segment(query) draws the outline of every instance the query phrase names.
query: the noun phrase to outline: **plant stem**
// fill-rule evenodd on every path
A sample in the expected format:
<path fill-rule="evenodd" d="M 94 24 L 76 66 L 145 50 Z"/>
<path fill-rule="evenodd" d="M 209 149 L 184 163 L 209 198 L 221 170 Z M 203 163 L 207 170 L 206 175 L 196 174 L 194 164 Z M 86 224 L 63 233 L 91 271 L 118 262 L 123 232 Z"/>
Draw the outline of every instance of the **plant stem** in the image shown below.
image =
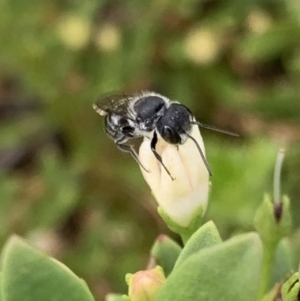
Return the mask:
<path fill-rule="evenodd" d="M 257 301 L 260 301 L 266 293 L 268 289 L 273 264 L 275 256 L 275 252 L 277 244 L 277 242 L 273 244 L 263 243 L 263 247 L 262 268 L 261 275 L 259 291 Z"/>

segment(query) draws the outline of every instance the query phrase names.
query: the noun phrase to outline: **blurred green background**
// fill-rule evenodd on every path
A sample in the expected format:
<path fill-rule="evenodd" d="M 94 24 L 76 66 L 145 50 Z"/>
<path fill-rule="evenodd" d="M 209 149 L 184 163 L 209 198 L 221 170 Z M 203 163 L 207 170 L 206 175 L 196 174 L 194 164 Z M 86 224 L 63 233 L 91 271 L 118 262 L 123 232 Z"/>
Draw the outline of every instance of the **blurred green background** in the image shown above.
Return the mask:
<path fill-rule="evenodd" d="M 213 171 L 211 197 L 206 219 L 213 219 L 225 239 L 237 232 L 252 230 L 252 221 L 255 210 L 266 192 L 272 192 L 273 169 L 278 149 L 285 146 L 287 152 L 282 178 L 282 190 L 291 197 L 295 230 L 300 224 L 299 216 L 300 118 L 300 3 L 296 0 L 144 0 L 112 1 L 28 0 L 0 0 L 0 245 L 13 233 L 26 237 L 45 251 L 68 265 L 76 274 L 85 279 L 98 301 L 109 291 L 125 292 L 124 274 L 146 268 L 150 246 L 159 233 L 167 233 L 176 239 L 156 213 L 156 205 L 136 163 L 128 154 L 120 152 L 104 132 L 102 119 L 92 110 L 92 103 L 102 94 L 112 91 L 138 91 L 144 89 L 153 90 L 188 106 L 200 121 L 240 133 L 238 139 L 202 129 L 208 160 Z"/>

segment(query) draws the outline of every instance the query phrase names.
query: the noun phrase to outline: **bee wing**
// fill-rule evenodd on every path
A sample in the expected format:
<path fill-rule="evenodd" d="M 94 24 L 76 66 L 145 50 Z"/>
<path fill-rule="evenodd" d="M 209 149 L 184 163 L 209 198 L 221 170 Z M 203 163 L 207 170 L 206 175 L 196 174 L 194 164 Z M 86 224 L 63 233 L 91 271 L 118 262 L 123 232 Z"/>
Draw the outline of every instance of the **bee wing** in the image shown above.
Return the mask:
<path fill-rule="evenodd" d="M 101 115 L 112 114 L 123 116 L 127 118 L 132 119 L 136 116 L 135 115 L 130 106 L 130 102 L 134 99 L 134 96 L 127 95 L 123 94 L 110 94 L 102 97 L 93 104 L 93 108 Z"/>

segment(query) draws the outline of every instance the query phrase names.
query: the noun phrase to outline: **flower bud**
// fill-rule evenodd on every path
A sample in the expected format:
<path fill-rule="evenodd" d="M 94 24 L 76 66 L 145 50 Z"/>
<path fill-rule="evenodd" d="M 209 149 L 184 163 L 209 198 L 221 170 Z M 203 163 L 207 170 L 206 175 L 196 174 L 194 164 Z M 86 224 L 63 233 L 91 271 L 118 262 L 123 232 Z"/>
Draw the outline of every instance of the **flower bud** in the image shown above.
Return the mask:
<path fill-rule="evenodd" d="M 280 179 L 282 164 L 284 156 L 284 150 L 280 150 L 278 154 L 275 166 L 274 179 L 274 190 L 273 203 L 270 197 L 266 195 L 263 202 L 259 207 L 255 215 L 254 220 L 254 225 L 262 240 L 265 244 L 272 245 L 276 246 L 279 241 L 284 237 L 288 235 L 291 229 L 291 222 L 290 203 L 289 198 L 285 196 L 281 198 Z"/>
<path fill-rule="evenodd" d="M 149 301 L 154 300 L 157 294 L 161 287 L 164 283 L 166 279 L 163 271 L 161 267 L 157 266 L 156 268 L 149 270 L 140 271 L 134 274 L 126 274 L 126 281 L 129 287 L 128 296 L 130 301 Z"/>
<path fill-rule="evenodd" d="M 254 225 L 262 240 L 265 244 L 276 246 L 279 241 L 290 233 L 291 227 L 290 200 L 286 197 L 284 197 L 281 204 L 281 217 L 279 221 L 277 220 L 275 211 L 274 204 L 269 196 L 265 195 L 263 203 L 258 208 L 254 218 Z"/>
<path fill-rule="evenodd" d="M 190 138 L 182 145 L 173 145 L 169 144 L 160 138 L 157 144 L 156 150 L 160 155 L 164 164 L 172 176 L 173 180 L 153 154 L 151 150 L 150 143 L 151 142 L 148 138 L 144 138 L 139 151 L 139 159 L 148 172 L 141 168 L 143 175 L 160 207 L 167 216 L 171 219 L 173 223 L 181 227 L 189 227 L 196 213 L 201 210 L 203 214 L 207 206 L 209 189 L 209 174 L 206 168 L 195 144 Z M 194 125 L 190 134 L 198 143 L 203 153 L 205 154 L 204 145 L 198 126 Z"/>
<path fill-rule="evenodd" d="M 282 285 L 281 292 L 282 300 L 285 301 L 298 301 L 299 299 L 298 297 L 300 292 L 299 277 L 298 271 L 297 273 L 295 273 Z"/>

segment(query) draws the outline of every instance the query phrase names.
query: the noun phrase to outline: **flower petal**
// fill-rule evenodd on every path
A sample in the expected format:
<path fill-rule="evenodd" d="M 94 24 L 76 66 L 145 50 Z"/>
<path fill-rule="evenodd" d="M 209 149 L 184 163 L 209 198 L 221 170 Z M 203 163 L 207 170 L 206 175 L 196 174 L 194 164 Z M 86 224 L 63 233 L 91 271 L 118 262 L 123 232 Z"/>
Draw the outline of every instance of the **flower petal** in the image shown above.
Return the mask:
<path fill-rule="evenodd" d="M 183 227 L 188 227 L 191 220 L 195 212 L 202 206 L 203 211 L 205 211 L 208 198 L 209 186 L 209 175 L 200 155 L 198 149 L 193 140 L 189 139 L 182 145 L 173 145 L 166 143 L 161 137 L 158 142 L 157 151 L 161 156 L 164 164 L 174 179 L 173 181 L 170 176 L 165 170 L 155 157 L 152 152 L 149 139 L 145 138 L 140 148 L 139 155 L 141 162 L 150 172 L 146 172 L 142 168 L 142 172 L 146 181 L 150 187 L 158 203 L 163 210 L 174 222 Z M 199 130 L 197 126 L 193 126 L 191 134 L 196 140 L 204 154 L 205 153 L 203 141 Z"/>

